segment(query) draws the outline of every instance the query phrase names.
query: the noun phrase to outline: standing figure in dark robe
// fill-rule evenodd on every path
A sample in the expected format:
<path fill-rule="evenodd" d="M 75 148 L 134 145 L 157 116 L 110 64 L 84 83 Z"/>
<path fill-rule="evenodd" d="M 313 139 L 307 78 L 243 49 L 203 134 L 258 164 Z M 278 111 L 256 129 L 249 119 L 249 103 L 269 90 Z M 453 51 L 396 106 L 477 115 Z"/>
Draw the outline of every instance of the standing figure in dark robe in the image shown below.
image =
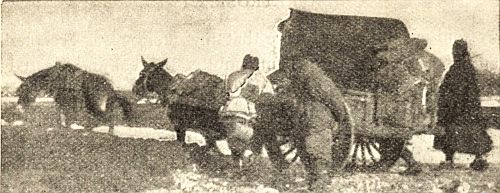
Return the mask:
<path fill-rule="evenodd" d="M 454 168 L 453 157 L 455 153 L 465 153 L 475 155 L 475 159 L 470 165 L 471 169 L 482 170 L 487 169 L 488 163 L 482 156 L 492 150 L 492 140 L 486 131 L 487 127 L 481 116 L 480 92 L 476 75 L 476 71 L 471 61 L 470 55 L 468 51 L 467 42 L 461 39 L 454 42 L 453 49 L 453 54 L 454 62 L 445 76 L 439 90 L 438 115 L 438 125 L 444 127 L 445 131 L 444 135 L 435 137 L 434 144 L 434 148 L 442 150 L 445 155 L 445 161 L 440 165 L 445 168 Z"/>

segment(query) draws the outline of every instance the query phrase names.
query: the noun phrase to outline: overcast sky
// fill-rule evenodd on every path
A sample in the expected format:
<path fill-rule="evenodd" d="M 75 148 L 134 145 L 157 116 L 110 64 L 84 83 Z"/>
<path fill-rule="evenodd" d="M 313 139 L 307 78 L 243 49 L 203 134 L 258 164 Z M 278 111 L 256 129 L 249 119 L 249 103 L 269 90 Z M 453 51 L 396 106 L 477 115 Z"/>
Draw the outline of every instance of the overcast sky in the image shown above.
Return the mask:
<path fill-rule="evenodd" d="M 264 69 L 270 69 L 277 66 L 279 59 L 279 34 L 276 28 L 277 24 L 288 17 L 290 8 L 294 8 L 321 13 L 387 17 L 400 19 L 406 24 L 413 37 L 428 39 L 428 50 L 438 56 L 446 65 L 450 65 L 452 60 L 451 51 L 452 44 L 455 39 L 463 38 L 468 41 L 473 55 L 479 54 L 474 60 L 478 68 L 500 73 L 499 58 L 499 4 L 497 0 L 479 1 L 383 1 L 297 2 L 157 2 L 84 2 L 2 2 L 2 57 L 1 61 L 2 77 L 2 85 L 15 87 L 20 83 L 13 75 L 14 73 L 27 76 L 41 69 L 51 66 L 57 61 L 74 63 L 86 70 L 105 75 L 110 78 L 118 89 L 130 89 L 142 67 L 140 59 L 141 54 L 149 61 L 159 61 L 169 57 L 166 69 L 171 73 L 187 73 L 199 68 L 222 77 L 237 69 L 241 64 L 243 56 L 248 53 L 259 56 Z"/>

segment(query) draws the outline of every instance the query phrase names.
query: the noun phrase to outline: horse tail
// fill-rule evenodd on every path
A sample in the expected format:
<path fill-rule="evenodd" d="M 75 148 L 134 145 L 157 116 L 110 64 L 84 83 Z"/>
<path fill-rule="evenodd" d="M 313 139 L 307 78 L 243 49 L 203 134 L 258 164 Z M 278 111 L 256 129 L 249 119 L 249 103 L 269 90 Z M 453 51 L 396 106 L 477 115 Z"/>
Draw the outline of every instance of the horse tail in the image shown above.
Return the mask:
<path fill-rule="evenodd" d="M 129 121 L 132 119 L 133 113 L 133 108 L 132 104 L 127 98 L 122 95 L 118 94 L 116 94 L 115 97 L 115 102 L 119 102 L 118 103 L 122 109 L 126 120 Z"/>

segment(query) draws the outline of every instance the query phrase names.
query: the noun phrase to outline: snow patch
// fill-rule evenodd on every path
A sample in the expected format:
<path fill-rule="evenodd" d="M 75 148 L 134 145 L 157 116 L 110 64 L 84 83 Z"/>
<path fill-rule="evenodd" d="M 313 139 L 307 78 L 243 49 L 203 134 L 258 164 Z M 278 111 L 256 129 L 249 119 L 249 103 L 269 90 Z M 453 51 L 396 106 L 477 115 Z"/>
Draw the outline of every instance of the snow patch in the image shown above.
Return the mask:
<path fill-rule="evenodd" d="M 13 122 L 12 125 L 13 126 L 20 126 L 24 124 L 24 122 L 20 120 L 17 120 Z"/>
<path fill-rule="evenodd" d="M 486 97 L 481 97 L 481 106 L 488 107 L 500 107 L 500 96 L 490 96 Z"/>
<path fill-rule="evenodd" d="M 1 120 L 1 126 L 7 126 L 10 124 L 8 122 L 2 119 Z"/>
<path fill-rule="evenodd" d="M 414 135 L 410 141 L 411 145 L 407 146 L 413 153 L 416 160 L 423 163 L 439 163 L 445 160 L 445 157 L 443 152 L 439 150 L 433 149 L 434 135 Z M 485 157 L 490 163 L 500 163 L 500 146 L 498 139 L 500 139 L 500 130 L 492 128 L 487 130 L 487 131 L 494 143 L 493 146 L 494 147 L 492 151 L 488 153 Z M 454 158 L 455 163 L 462 163 L 467 164 L 471 163 L 474 159 L 474 155 L 467 154 L 457 153 Z"/>
<path fill-rule="evenodd" d="M 186 137 L 185 142 L 189 144 L 190 143 L 196 143 L 201 146 L 206 145 L 206 142 L 204 137 L 200 134 L 195 132 L 189 131 L 186 132 Z"/>
<path fill-rule="evenodd" d="M 71 126 L 70 124 L 70 128 L 76 130 L 80 130 L 86 128 L 75 123 L 74 122 Z"/>
<path fill-rule="evenodd" d="M 54 99 L 52 98 L 47 98 L 43 97 L 45 98 L 37 98 L 36 97 L 35 102 L 54 102 Z"/>
<path fill-rule="evenodd" d="M 227 155 L 231 155 L 231 151 L 228 144 L 226 140 L 222 140 L 220 141 L 216 141 L 217 148 L 219 149 L 222 154 Z"/>
<path fill-rule="evenodd" d="M 147 127 L 131 127 L 119 125 L 115 125 L 113 134 L 119 137 L 128 138 L 136 138 L 151 139 L 164 140 L 171 141 L 176 139 L 176 137 L 175 132 L 172 131 L 155 129 Z M 99 127 L 93 128 L 93 131 L 98 132 L 104 133 L 108 133 L 109 131 L 109 127 L 107 126 L 101 126 Z"/>
<path fill-rule="evenodd" d="M 144 98 L 140 100 L 136 103 L 139 104 L 146 104 L 147 103 L 147 99 L 145 98 Z"/>

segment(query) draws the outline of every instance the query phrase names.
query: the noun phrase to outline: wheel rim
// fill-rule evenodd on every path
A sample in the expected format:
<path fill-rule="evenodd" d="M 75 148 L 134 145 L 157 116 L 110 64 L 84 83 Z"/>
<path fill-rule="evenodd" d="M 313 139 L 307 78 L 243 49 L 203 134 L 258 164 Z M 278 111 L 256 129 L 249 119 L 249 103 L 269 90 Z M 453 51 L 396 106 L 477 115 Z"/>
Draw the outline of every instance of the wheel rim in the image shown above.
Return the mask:
<path fill-rule="evenodd" d="M 336 127 L 332 129 L 332 147 L 331 145 L 332 153 L 332 162 L 333 160 L 332 169 L 335 171 L 339 171 L 346 167 L 349 162 L 350 154 L 349 154 L 352 149 L 355 138 L 352 124 L 353 122 L 350 115 L 350 111 L 346 103 L 344 101 L 344 105 L 347 112 L 345 112 L 349 118 L 349 122 L 339 122 Z"/>

